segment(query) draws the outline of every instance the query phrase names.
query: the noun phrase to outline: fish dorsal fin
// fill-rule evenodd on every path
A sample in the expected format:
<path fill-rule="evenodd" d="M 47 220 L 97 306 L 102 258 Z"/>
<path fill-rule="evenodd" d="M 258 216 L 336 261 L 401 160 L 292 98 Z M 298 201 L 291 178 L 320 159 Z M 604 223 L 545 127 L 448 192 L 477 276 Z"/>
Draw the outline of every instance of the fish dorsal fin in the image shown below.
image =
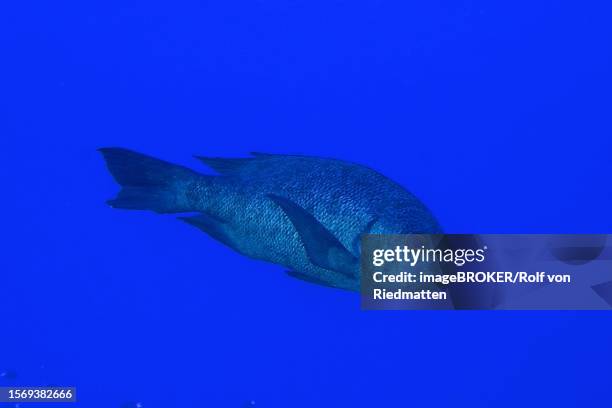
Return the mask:
<path fill-rule="evenodd" d="M 206 165 L 222 175 L 239 175 L 249 168 L 252 170 L 251 166 L 267 162 L 271 159 L 276 158 L 290 157 L 291 156 L 253 152 L 250 154 L 254 157 L 240 158 L 223 158 L 217 157 L 193 156 L 202 162 Z"/>
<path fill-rule="evenodd" d="M 264 158 L 268 158 L 279 157 L 283 155 L 267 153 L 259 152 L 250 152 L 251 155 L 255 157 Z"/>
<path fill-rule="evenodd" d="M 223 158 L 213 157 L 193 156 L 220 174 L 225 175 L 232 175 L 241 173 L 246 166 L 253 163 L 256 158 Z"/>
<path fill-rule="evenodd" d="M 256 152 L 250 152 L 254 159 L 270 159 L 297 158 L 311 158 L 311 156 L 298 154 L 276 154 L 272 153 Z"/>
<path fill-rule="evenodd" d="M 358 259 L 350 253 L 335 236 L 312 215 L 301 207 L 288 199 L 275 195 L 269 194 L 270 199 L 280 207 L 295 227 L 305 248 L 308 257 L 313 264 L 317 266 L 328 270 L 335 271 L 352 278 L 356 278 L 358 271 Z"/>
<path fill-rule="evenodd" d="M 309 158 L 308 156 L 292 155 L 272 154 L 256 152 L 251 152 L 252 157 L 240 158 L 223 158 L 217 157 L 193 156 L 197 159 L 220 174 L 228 176 L 235 176 L 248 175 L 254 171 L 266 171 L 268 165 L 275 162 L 275 159 L 304 158 Z"/>

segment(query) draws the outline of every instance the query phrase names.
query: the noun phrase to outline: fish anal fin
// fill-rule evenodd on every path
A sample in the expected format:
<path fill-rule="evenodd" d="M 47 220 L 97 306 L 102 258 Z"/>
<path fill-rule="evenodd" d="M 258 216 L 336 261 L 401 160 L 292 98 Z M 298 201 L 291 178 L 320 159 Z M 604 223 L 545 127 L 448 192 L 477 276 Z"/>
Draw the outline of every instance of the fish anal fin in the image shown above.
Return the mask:
<path fill-rule="evenodd" d="M 224 222 L 216 217 L 202 213 L 198 215 L 186 217 L 177 217 L 181 220 L 203 231 L 213 238 L 230 247 L 236 249 L 232 238 L 228 233 L 228 227 Z"/>

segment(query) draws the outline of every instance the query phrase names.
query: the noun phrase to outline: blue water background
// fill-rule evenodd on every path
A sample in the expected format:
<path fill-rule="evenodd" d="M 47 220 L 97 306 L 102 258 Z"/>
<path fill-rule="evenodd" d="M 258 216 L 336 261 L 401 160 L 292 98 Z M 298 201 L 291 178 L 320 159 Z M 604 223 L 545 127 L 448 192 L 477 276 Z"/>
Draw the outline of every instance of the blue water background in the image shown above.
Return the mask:
<path fill-rule="evenodd" d="M 118 190 L 95 149 L 104 146 L 124 146 L 206 171 L 190 155 L 241 156 L 251 151 L 306 154 L 351 160 L 373 167 L 410 189 L 432 209 L 448 233 L 612 233 L 612 33 L 610 1 L 525 1 L 208 1 L 160 2 L 108 1 L 8 2 L 0 15 L 0 172 L 2 236 L 0 263 L 0 369 L 15 369 L 19 385 L 77 385 L 81 407 L 116 407 L 129 400 L 142 401 L 144 407 L 240 407 L 252 399 L 258 408 L 345 407 L 561 407 L 606 406 L 610 400 L 612 349 L 612 314 L 588 312 L 361 312 L 356 294 L 314 286 L 286 277 L 281 267 L 247 259 L 170 216 L 112 210 L 104 204 Z"/>

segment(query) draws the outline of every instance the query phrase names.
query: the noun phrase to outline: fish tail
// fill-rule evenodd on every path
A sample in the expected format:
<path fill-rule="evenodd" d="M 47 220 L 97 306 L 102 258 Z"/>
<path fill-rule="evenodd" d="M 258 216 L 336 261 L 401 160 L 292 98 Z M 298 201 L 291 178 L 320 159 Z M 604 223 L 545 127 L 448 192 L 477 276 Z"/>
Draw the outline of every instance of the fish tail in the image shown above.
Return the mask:
<path fill-rule="evenodd" d="M 102 153 L 109 170 L 114 178 L 122 187 L 116 198 L 108 201 L 109 206 L 116 208 L 138 210 L 149 210 L 159 213 L 171 213 L 188 212 L 193 210 L 193 203 L 188 196 L 188 191 L 207 177 L 185 167 L 177 165 L 126 149 L 120 148 L 102 148 L 98 150 Z"/>

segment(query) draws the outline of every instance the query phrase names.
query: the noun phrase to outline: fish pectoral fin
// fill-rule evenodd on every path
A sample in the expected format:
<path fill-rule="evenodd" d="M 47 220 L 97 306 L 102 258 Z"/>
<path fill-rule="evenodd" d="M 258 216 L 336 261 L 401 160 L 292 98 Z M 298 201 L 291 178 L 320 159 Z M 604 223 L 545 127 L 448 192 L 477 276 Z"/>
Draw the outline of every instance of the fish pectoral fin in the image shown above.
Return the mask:
<path fill-rule="evenodd" d="M 233 241 L 227 232 L 227 227 L 223 221 L 215 217 L 202 213 L 198 215 L 186 217 L 179 217 L 177 218 L 201 230 L 209 235 L 213 238 L 234 249 Z"/>
<path fill-rule="evenodd" d="M 324 286 L 329 287 L 336 288 L 336 287 L 327 281 L 319 278 L 304 274 L 299 272 L 291 271 L 286 271 L 286 274 L 291 277 L 310 283 Z"/>
<path fill-rule="evenodd" d="M 359 270 L 357 258 L 350 253 L 335 236 L 312 215 L 300 206 L 285 198 L 273 194 L 269 194 L 270 199 L 280 207 L 295 227 L 305 248 L 309 260 L 315 265 L 322 268 L 340 273 L 351 278 L 356 278 Z"/>

